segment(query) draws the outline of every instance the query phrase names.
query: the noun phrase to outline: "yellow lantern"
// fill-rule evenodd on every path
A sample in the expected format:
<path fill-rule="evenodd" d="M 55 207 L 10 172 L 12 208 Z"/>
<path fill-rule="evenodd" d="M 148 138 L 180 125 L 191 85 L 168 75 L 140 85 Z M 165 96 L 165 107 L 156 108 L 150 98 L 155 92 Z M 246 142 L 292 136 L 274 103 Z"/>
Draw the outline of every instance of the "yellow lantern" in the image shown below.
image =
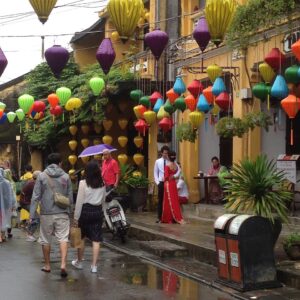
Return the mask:
<path fill-rule="evenodd" d="M 85 164 L 89 161 L 89 157 L 81 157 L 82 162 Z"/>
<path fill-rule="evenodd" d="M 117 31 L 113 31 L 115 32 L 112 32 L 111 37 L 112 40 L 114 41 L 118 41 L 120 38 L 119 33 Z"/>
<path fill-rule="evenodd" d="M 216 116 L 217 115 L 218 115 L 220 111 L 220 107 L 216 104 L 215 104 L 210 111 L 212 115 Z"/>
<path fill-rule="evenodd" d="M 120 36 L 121 40 L 127 40 L 131 36 L 132 36 L 136 28 L 138 21 L 144 10 L 143 0 L 110 0 L 107 5 L 107 9 L 108 13 Z"/>
<path fill-rule="evenodd" d="M 151 110 L 144 112 L 144 115 L 143 115 L 146 122 L 150 125 L 152 125 L 156 120 L 156 113 L 153 111 L 149 111 Z"/>
<path fill-rule="evenodd" d="M 113 124 L 112 120 L 105 119 L 104 121 L 103 119 L 103 126 L 106 131 L 109 131 L 111 128 Z"/>
<path fill-rule="evenodd" d="M 137 148 L 141 148 L 143 145 L 143 138 L 140 136 L 136 136 L 134 139 L 134 144 L 135 144 Z"/>
<path fill-rule="evenodd" d="M 82 101 L 78 98 L 70 98 L 65 105 L 65 109 L 68 111 L 70 111 L 75 110 L 80 108 L 82 104 Z"/>
<path fill-rule="evenodd" d="M 144 111 L 145 110 L 141 109 L 141 106 L 143 105 L 136 105 L 138 106 L 134 106 L 133 108 L 136 118 L 138 119 L 142 118 Z"/>
<path fill-rule="evenodd" d="M 135 155 L 134 153 L 133 159 L 136 165 L 140 166 L 143 162 L 144 160 L 144 156 L 142 154 L 138 153 L 136 153 Z"/>
<path fill-rule="evenodd" d="M 122 154 L 118 155 L 118 161 L 121 163 L 119 164 L 125 165 L 126 164 L 128 160 L 128 156 L 125 154 Z"/>
<path fill-rule="evenodd" d="M 88 147 L 89 143 L 89 139 L 85 138 L 81 139 L 81 144 L 84 148 Z"/>
<path fill-rule="evenodd" d="M 149 24 L 150 16 L 150 12 L 146 12 L 148 13 L 145 13 L 145 18 Z"/>
<path fill-rule="evenodd" d="M 101 140 L 99 139 L 94 139 L 93 142 L 94 145 L 98 145 L 101 144 Z"/>
<path fill-rule="evenodd" d="M 89 125 L 85 125 L 87 124 L 81 126 L 81 130 L 83 133 L 83 134 L 87 135 L 89 132 L 89 128 L 90 130 Z"/>
<path fill-rule="evenodd" d="M 94 130 L 98 135 L 100 133 L 102 129 L 101 125 L 100 125 L 96 123 L 95 122 L 93 128 L 94 126 Z"/>
<path fill-rule="evenodd" d="M 75 151 L 77 147 L 78 144 L 76 140 L 73 140 L 69 141 L 68 145 L 69 143 L 69 148 L 73 151 Z"/>
<path fill-rule="evenodd" d="M 74 166 L 76 164 L 77 160 L 77 156 L 75 155 L 69 155 L 68 158 L 69 161 L 72 166 Z"/>
<path fill-rule="evenodd" d="M 263 63 L 259 64 L 259 71 L 263 79 L 266 83 L 271 83 L 275 76 L 276 75 L 272 67 L 266 63 Z"/>
<path fill-rule="evenodd" d="M 69 126 L 69 131 L 72 136 L 75 136 L 78 130 L 77 126 L 73 125 Z"/>
<path fill-rule="evenodd" d="M 189 119 L 194 129 L 198 128 L 203 121 L 204 119 L 204 113 L 198 111 L 194 111 L 189 114 Z"/>
<path fill-rule="evenodd" d="M 118 139 L 118 143 L 119 143 L 121 147 L 125 147 L 127 145 L 128 139 L 126 136 L 119 136 Z"/>
<path fill-rule="evenodd" d="M 109 135 L 104 135 L 102 139 L 103 143 L 110 145 L 111 145 L 111 144 L 113 140 L 113 138 Z"/>
<path fill-rule="evenodd" d="M 225 34 L 233 18 L 237 5 L 236 0 L 207 0 L 205 7 L 205 15 L 212 41 L 217 46 L 223 41 Z"/>
<path fill-rule="evenodd" d="M 223 71 L 222 68 L 217 65 L 218 64 L 215 64 L 208 66 L 206 71 L 207 71 L 208 76 L 212 83 L 213 82 L 214 82 L 216 78 L 221 76 Z"/>
<path fill-rule="evenodd" d="M 164 106 L 162 105 L 159 110 L 157 114 L 157 119 L 160 120 L 164 118 L 165 117 L 169 118 L 170 117 L 169 113 L 164 110 Z"/>
<path fill-rule="evenodd" d="M 92 157 L 97 160 L 101 160 L 102 158 L 103 157 L 99 154 L 95 155 Z"/>
<path fill-rule="evenodd" d="M 119 127 L 123 130 L 127 127 L 128 121 L 127 119 L 121 118 L 123 119 L 119 119 L 118 122 Z"/>
<path fill-rule="evenodd" d="M 40 22 L 44 24 L 47 21 L 50 14 L 52 10 L 56 4 L 57 0 L 29 0 L 30 3 L 38 17 L 40 21 Z"/>
<path fill-rule="evenodd" d="M 144 25 L 145 24 L 144 17 L 140 17 L 137 25 L 139 28 L 142 28 Z"/>
<path fill-rule="evenodd" d="M 69 176 L 73 176 L 76 171 L 75 169 L 70 169 L 68 172 Z"/>

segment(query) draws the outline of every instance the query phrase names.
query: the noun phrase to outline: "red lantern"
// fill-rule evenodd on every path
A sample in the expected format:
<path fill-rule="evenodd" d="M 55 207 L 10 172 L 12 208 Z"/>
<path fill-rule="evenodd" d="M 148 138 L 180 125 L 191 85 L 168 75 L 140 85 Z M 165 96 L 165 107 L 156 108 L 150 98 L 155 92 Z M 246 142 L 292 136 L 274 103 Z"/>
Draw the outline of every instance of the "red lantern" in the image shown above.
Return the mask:
<path fill-rule="evenodd" d="M 158 126 L 165 132 L 167 132 L 172 129 L 173 124 L 172 120 L 169 118 L 165 117 L 159 122 Z"/>
<path fill-rule="evenodd" d="M 48 101 L 51 107 L 56 107 L 58 105 L 59 101 L 59 100 L 58 96 L 54 93 L 53 93 L 49 95 L 48 96 Z"/>
<path fill-rule="evenodd" d="M 145 135 L 146 131 L 148 128 L 148 126 L 144 119 L 140 119 L 134 124 L 136 125 L 134 125 L 137 131 L 142 134 Z"/>
<path fill-rule="evenodd" d="M 191 112 L 194 111 L 195 111 L 197 103 L 197 102 L 194 96 L 192 95 L 188 95 L 184 100 L 187 107 Z"/>
<path fill-rule="evenodd" d="M 175 100 L 180 96 L 178 94 L 174 92 L 173 88 L 169 90 L 166 92 L 166 95 L 169 100 L 171 104 L 174 104 Z"/>
<path fill-rule="evenodd" d="M 232 102 L 228 93 L 227 92 L 223 92 L 215 99 L 215 103 L 219 106 L 221 110 L 226 111 L 228 111 L 229 107 L 232 106 Z"/>
<path fill-rule="evenodd" d="M 299 62 L 300 60 L 300 38 L 298 41 L 293 44 L 292 43 L 291 49 L 293 53 L 296 57 L 298 60 Z"/>
<path fill-rule="evenodd" d="M 58 116 L 62 114 L 63 112 L 63 110 L 61 106 L 57 105 L 58 106 L 52 107 L 50 109 L 50 113 L 55 116 Z"/>
<path fill-rule="evenodd" d="M 196 80 L 194 80 L 189 84 L 187 88 L 190 93 L 195 97 L 193 98 L 197 98 L 203 90 L 203 86 L 201 82 L 200 81 L 195 79 Z"/>
<path fill-rule="evenodd" d="M 205 97 L 208 103 L 209 104 L 213 104 L 214 102 L 214 96 L 212 92 L 212 86 L 208 86 L 207 88 L 203 89 L 203 94 Z"/>
<path fill-rule="evenodd" d="M 44 102 L 42 101 L 38 101 L 40 100 L 36 101 L 35 101 L 32 106 L 32 110 L 36 112 L 41 112 L 45 110 L 46 106 Z"/>
<path fill-rule="evenodd" d="M 1 109 L 0 112 L 0 119 L 1 119 L 4 113 L 4 110 Z"/>
<path fill-rule="evenodd" d="M 157 100 L 158 99 L 160 98 L 161 99 L 163 98 L 161 94 L 157 91 L 155 91 L 155 93 L 154 91 L 150 97 L 150 101 L 152 106 L 154 106 Z"/>
<path fill-rule="evenodd" d="M 273 69 L 277 71 L 280 68 L 284 65 L 286 59 L 284 54 L 277 48 L 272 48 L 272 49 L 269 53 L 264 59 L 266 63 L 270 65 Z"/>

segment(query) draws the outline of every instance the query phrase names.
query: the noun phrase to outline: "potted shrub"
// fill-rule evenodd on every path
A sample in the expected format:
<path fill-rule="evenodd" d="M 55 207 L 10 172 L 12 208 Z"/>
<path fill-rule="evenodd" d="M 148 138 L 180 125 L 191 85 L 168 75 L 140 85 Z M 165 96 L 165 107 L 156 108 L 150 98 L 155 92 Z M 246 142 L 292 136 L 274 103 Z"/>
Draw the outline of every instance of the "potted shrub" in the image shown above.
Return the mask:
<path fill-rule="evenodd" d="M 291 260 L 299 260 L 300 258 L 300 234 L 296 233 L 292 233 L 285 238 L 283 242 L 283 247 L 286 253 Z"/>
<path fill-rule="evenodd" d="M 189 122 L 185 123 L 182 123 L 176 126 L 176 137 L 179 142 L 186 141 L 188 141 L 194 144 L 197 137 L 197 131 L 193 128 L 191 123 Z"/>

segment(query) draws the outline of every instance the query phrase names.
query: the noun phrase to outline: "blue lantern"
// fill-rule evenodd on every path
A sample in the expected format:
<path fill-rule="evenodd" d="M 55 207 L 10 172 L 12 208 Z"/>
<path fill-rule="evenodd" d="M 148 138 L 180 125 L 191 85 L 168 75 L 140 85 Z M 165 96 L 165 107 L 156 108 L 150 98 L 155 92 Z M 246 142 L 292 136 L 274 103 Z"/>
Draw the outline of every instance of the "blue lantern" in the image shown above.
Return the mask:
<path fill-rule="evenodd" d="M 181 77 L 182 76 L 177 76 L 173 87 L 174 92 L 180 95 L 186 91 L 186 87 Z"/>
<path fill-rule="evenodd" d="M 222 78 L 221 77 L 217 77 L 215 81 L 212 88 L 212 93 L 216 96 L 220 95 L 221 93 L 226 91 L 225 83 L 224 82 Z"/>
<path fill-rule="evenodd" d="M 202 112 L 207 113 L 211 108 L 211 107 L 207 101 L 206 97 L 205 97 L 202 93 L 199 97 L 197 105 L 197 109 Z"/>
<path fill-rule="evenodd" d="M 158 113 L 159 110 L 162 105 L 164 105 L 164 100 L 160 98 L 158 98 L 153 108 L 153 111 L 156 113 Z"/>
<path fill-rule="evenodd" d="M 277 75 L 275 80 L 271 89 L 271 96 L 279 99 L 280 100 L 281 100 L 287 97 L 289 93 L 289 90 L 285 80 L 283 76 L 281 75 Z"/>
<path fill-rule="evenodd" d="M 4 124 L 7 118 L 7 117 L 6 113 L 3 113 L 2 117 L 0 119 L 0 124 Z"/>

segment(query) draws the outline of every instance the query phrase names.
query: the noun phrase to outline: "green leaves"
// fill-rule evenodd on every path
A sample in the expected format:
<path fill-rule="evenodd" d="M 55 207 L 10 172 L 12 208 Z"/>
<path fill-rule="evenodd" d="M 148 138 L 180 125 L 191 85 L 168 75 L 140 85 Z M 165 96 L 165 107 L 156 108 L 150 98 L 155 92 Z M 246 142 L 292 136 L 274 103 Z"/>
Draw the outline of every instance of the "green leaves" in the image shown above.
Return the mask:
<path fill-rule="evenodd" d="M 189 121 L 188 123 L 182 123 L 176 126 L 176 137 L 179 142 L 186 141 L 188 141 L 192 143 L 195 143 L 196 138 L 197 134 L 197 131 L 193 129 L 192 125 Z"/>
<path fill-rule="evenodd" d="M 287 221 L 287 207 L 292 198 L 292 194 L 283 184 L 284 180 L 284 174 L 276 170 L 275 162 L 271 161 L 268 161 L 266 155 L 256 157 L 258 158 L 254 161 L 247 159 L 240 162 L 240 164 L 235 164 L 231 172 L 232 178 L 227 180 L 225 185 L 226 197 L 227 202 L 225 207 L 232 212 L 237 213 L 251 213 L 268 218 L 273 222 L 275 216 L 279 217 L 282 221 Z"/>

